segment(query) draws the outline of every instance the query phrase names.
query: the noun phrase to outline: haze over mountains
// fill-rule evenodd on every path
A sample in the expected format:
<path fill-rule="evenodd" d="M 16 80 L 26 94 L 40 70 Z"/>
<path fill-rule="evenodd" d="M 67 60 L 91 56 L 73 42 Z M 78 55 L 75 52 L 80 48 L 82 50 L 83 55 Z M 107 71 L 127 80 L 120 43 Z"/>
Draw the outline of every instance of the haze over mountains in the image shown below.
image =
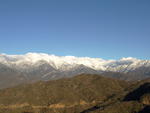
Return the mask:
<path fill-rule="evenodd" d="M 130 57 L 126 58 L 123 58 L 119 60 L 106 60 L 99 58 L 80 57 L 70 56 L 58 56 L 41 53 L 28 53 L 24 55 L 14 55 L 0 54 L 0 77 L 2 81 L 0 83 L 0 88 L 12 86 L 18 84 L 26 82 L 32 82 L 40 80 L 48 80 L 57 79 L 65 77 L 71 77 L 82 73 L 95 74 L 100 74 L 104 76 L 110 76 L 116 78 L 127 80 L 139 80 L 144 79 L 150 77 L 150 60 L 142 60 Z"/>

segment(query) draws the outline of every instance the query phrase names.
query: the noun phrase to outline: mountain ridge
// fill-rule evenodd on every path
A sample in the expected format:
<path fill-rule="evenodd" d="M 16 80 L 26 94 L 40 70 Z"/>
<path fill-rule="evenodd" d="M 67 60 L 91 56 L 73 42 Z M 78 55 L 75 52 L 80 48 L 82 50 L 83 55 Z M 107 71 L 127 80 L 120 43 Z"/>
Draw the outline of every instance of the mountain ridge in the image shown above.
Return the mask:
<path fill-rule="evenodd" d="M 111 77 L 129 81 L 137 80 L 141 80 L 150 77 L 150 60 L 142 60 L 130 57 L 126 58 L 123 58 L 119 60 L 106 60 L 99 58 L 82 57 L 68 56 L 60 56 L 50 55 L 42 53 L 28 53 L 24 55 L 14 55 L 0 54 L 0 79 L 4 81 L 0 81 L 0 88 L 5 88 L 6 86 L 8 87 L 20 83 L 28 83 L 35 82 L 41 80 L 45 81 L 75 76 L 76 75 L 84 73 L 87 74 L 97 74 Z M 10 82 L 13 81 L 13 83 Z"/>
<path fill-rule="evenodd" d="M 14 55 L 0 54 L 0 63 L 2 63 L 6 65 L 11 67 L 15 67 L 20 69 L 30 68 L 30 66 L 37 66 L 44 62 L 50 65 L 54 68 L 60 70 L 69 70 L 79 65 L 83 65 L 87 67 L 91 68 L 95 70 L 110 71 L 124 72 L 126 71 L 133 70 L 138 67 L 143 66 L 147 67 L 150 66 L 150 60 L 142 60 L 130 57 L 119 59 L 121 60 L 106 60 L 99 58 L 82 57 L 68 56 L 59 56 L 51 55 L 43 53 L 28 53 L 24 55 Z M 123 70 L 126 69 L 129 68 L 129 70 Z"/>
<path fill-rule="evenodd" d="M 134 82 L 134 83 L 107 77 L 91 74 L 81 74 L 71 78 L 64 78 L 57 80 L 45 81 L 41 81 L 31 84 L 26 84 L 17 86 L 12 88 L 8 88 L 0 90 L 0 113 L 56 113 L 141 113 L 143 111 L 148 111 L 143 113 L 148 113 L 150 106 L 150 78 L 142 81 Z"/>

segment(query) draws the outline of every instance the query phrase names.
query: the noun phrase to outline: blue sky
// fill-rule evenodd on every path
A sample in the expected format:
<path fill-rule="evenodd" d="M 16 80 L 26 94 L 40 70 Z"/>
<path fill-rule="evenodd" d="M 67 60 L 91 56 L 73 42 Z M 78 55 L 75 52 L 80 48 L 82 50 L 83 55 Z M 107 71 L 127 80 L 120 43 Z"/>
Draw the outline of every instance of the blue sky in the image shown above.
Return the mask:
<path fill-rule="evenodd" d="M 79 56 L 98 57 L 106 59 L 116 59 L 124 57 L 134 57 L 144 59 L 150 59 L 150 0 L 0 0 L 0 53 L 15 54 L 23 54 L 29 52 L 41 52 L 45 53 L 58 55 L 63 56 L 68 55 Z"/>

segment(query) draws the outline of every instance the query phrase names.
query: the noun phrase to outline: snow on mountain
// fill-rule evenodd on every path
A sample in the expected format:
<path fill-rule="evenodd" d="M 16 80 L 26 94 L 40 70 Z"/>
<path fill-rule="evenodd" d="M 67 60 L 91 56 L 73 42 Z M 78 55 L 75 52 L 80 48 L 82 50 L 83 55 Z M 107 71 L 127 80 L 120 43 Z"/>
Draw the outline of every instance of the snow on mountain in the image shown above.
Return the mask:
<path fill-rule="evenodd" d="M 80 57 L 70 56 L 58 56 L 41 53 L 28 53 L 24 55 L 14 55 L 0 54 L 0 63 L 7 65 L 7 66 L 15 68 L 21 70 L 19 69 L 25 70 L 37 67 L 43 63 L 49 64 L 49 65 L 58 70 L 60 70 L 64 71 L 72 69 L 77 66 L 82 65 L 95 70 L 110 71 L 120 72 L 124 72 L 128 71 L 133 70 L 142 66 L 146 66 L 144 67 L 150 66 L 150 61 L 148 60 L 141 60 L 134 58 L 130 57 L 126 58 L 123 58 L 119 60 L 106 60 L 99 58 Z"/>
<path fill-rule="evenodd" d="M 99 58 L 80 57 L 70 56 L 58 56 L 41 53 L 28 53 L 24 55 L 14 55 L 0 54 L 0 79 L 2 80 L 0 83 L 0 89 L 2 88 L 11 87 L 19 84 L 26 83 L 30 83 L 35 82 L 40 80 L 44 80 L 44 81 L 62 78 L 67 77 L 71 77 L 82 73 L 95 74 L 102 74 L 103 76 L 107 76 L 116 78 L 124 80 L 141 80 L 150 77 L 150 60 L 142 60 L 130 57 L 126 58 L 123 58 L 119 60 L 106 60 Z"/>

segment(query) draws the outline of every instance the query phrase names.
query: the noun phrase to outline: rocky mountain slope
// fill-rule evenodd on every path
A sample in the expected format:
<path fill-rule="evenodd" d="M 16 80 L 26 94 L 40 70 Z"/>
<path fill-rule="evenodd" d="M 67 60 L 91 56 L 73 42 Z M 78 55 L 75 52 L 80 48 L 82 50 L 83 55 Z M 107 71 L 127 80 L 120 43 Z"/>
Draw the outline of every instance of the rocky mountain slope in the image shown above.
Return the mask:
<path fill-rule="evenodd" d="M 30 83 L 41 80 L 47 81 L 61 78 L 70 77 L 83 73 L 94 74 L 99 74 L 121 79 L 124 80 L 141 80 L 150 77 L 150 61 L 148 60 L 142 60 L 134 58 L 123 58 L 119 60 L 105 60 L 98 58 L 81 57 L 67 56 L 60 56 L 50 55 L 42 53 L 28 53 L 24 55 L 14 55 L 0 54 L 0 79 L 4 81 L 0 81 L 0 88 L 3 88 L 13 86 L 18 84 L 23 83 L 29 82 Z"/>
<path fill-rule="evenodd" d="M 26 112 L 33 111 L 39 110 L 43 110 L 43 108 L 45 108 L 49 110 L 52 110 L 57 108 L 63 111 L 66 108 L 70 108 L 78 107 L 80 108 L 76 109 L 78 112 L 82 111 L 81 107 L 85 108 L 85 109 L 98 103 L 104 102 L 105 101 L 109 98 L 114 96 L 118 94 L 124 90 L 124 88 L 128 86 L 128 83 L 110 78 L 100 76 L 96 75 L 89 75 L 81 74 L 83 75 L 79 75 L 72 78 L 65 78 L 57 80 L 50 81 L 44 82 L 43 81 L 32 84 L 24 85 L 17 86 L 17 87 L 0 90 L 0 108 L 8 108 L 9 110 L 13 109 L 14 111 L 20 109 L 28 108 L 32 108 L 33 109 L 31 111 L 26 110 Z"/>
<path fill-rule="evenodd" d="M 82 74 L 71 78 L 65 78 L 57 80 L 49 81 L 45 82 L 43 81 L 32 84 L 24 85 L 17 86 L 17 87 L 0 90 L 0 113 L 148 113 L 149 109 L 150 101 L 150 79 L 132 83 L 105 77 L 97 75 L 86 74 Z"/>

